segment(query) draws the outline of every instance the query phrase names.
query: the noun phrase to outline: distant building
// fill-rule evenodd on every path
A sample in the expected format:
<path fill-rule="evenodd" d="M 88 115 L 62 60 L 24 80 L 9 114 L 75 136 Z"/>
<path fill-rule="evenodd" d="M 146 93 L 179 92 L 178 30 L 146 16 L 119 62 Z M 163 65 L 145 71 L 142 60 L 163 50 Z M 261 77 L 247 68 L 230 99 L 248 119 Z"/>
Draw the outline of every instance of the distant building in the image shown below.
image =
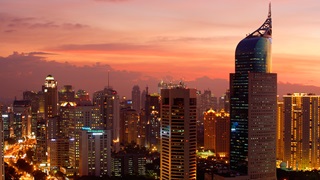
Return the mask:
<path fill-rule="evenodd" d="M 24 91 L 23 94 L 23 100 L 29 100 L 31 103 L 31 134 L 32 136 L 36 135 L 37 125 L 38 118 L 43 118 L 44 114 L 44 104 L 45 106 L 44 99 L 44 93 L 42 92 Z"/>
<path fill-rule="evenodd" d="M 205 113 L 204 122 L 204 149 L 207 150 L 213 150 L 218 158 L 225 158 L 229 157 L 229 149 L 230 137 L 229 138 L 230 131 L 229 133 L 230 127 L 230 117 L 228 113 L 224 112 L 224 110 L 223 110 L 216 112 L 214 110 L 210 109 Z"/>
<path fill-rule="evenodd" d="M 64 102 L 75 102 L 75 92 L 72 87 L 72 85 L 64 85 L 63 87 L 58 93 L 59 102 L 60 104 Z"/>
<path fill-rule="evenodd" d="M 92 103 L 90 99 L 89 93 L 84 90 L 81 89 L 77 91 L 75 95 L 75 101 L 77 105 L 83 105 L 81 106 L 88 105 L 92 105 Z"/>
<path fill-rule="evenodd" d="M 132 98 L 132 103 L 133 109 L 134 109 L 139 113 L 141 109 L 141 104 L 140 106 L 141 100 L 141 93 L 140 89 L 138 85 L 134 85 L 136 86 L 133 86 L 132 91 L 132 95 L 131 100 Z"/>
<path fill-rule="evenodd" d="M 196 151 L 197 147 L 196 130 L 196 89 L 188 89 L 182 86 L 170 89 L 162 89 L 161 92 L 161 147 L 160 154 L 161 158 L 160 167 L 161 170 L 160 175 L 160 179 L 164 180 L 168 179 L 196 179 Z"/>
<path fill-rule="evenodd" d="M 14 120 L 12 125 L 11 128 L 13 128 L 15 137 L 18 139 L 22 138 L 26 138 L 31 136 L 31 119 L 32 115 L 31 108 L 31 101 L 27 100 L 15 100 L 13 103 Z"/>
<path fill-rule="evenodd" d="M 137 143 L 138 136 L 139 132 L 138 131 L 139 115 L 136 111 L 135 109 L 125 108 L 123 109 L 121 109 L 120 118 L 120 143 L 127 144 L 134 143 L 132 142 Z"/>

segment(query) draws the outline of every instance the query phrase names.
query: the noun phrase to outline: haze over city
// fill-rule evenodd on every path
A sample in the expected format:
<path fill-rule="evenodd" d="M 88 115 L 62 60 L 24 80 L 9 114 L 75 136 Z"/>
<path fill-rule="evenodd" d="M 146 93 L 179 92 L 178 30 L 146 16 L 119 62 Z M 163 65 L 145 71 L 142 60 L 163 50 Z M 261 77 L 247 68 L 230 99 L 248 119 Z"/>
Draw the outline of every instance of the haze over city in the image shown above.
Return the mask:
<path fill-rule="evenodd" d="M 200 89 L 210 89 L 219 97 L 228 87 L 229 72 L 234 72 L 234 50 L 238 42 L 260 25 L 267 15 L 267 6 L 270 1 L 263 1 L 245 0 L 241 1 L 231 0 L 221 2 L 209 0 L 191 1 L 180 1 L 112 0 L 92 0 L 80 1 L 68 0 L 46 1 L 32 0 L 23 2 L 19 1 L 1 0 L 0 5 L 0 35 L 2 39 L 0 53 L 0 78 L 2 82 L 1 98 L 12 100 L 16 95 L 19 99 L 24 90 L 40 90 L 46 76 L 51 73 L 58 82 L 60 87 L 66 84 L 71 84 L 76 89 L 84 89 L 92 93 L 107 85 L 107 72 L 110 71 L 110 83 L 122 96 L 128 96 L 133 85 L 138 84 L 142 89 L 147 86 L 154 92 L 159 81 L 175 81 L 184 80 L 188 86 Z M 314 78 L 320 76 L 317 67 L 320 55 L 317 46 L 320 36 L 318 31 L 320 24 L 319 20 L 314 17 L 319 17 L 320 2 L 313 0 L 307 2 L 295 0 L 282 0 L 272 2 L 273 30 L 273 72 L 278 73 L 278 94 L 284 94 L 290 92 L 319 92 L 319 81 Z"/>

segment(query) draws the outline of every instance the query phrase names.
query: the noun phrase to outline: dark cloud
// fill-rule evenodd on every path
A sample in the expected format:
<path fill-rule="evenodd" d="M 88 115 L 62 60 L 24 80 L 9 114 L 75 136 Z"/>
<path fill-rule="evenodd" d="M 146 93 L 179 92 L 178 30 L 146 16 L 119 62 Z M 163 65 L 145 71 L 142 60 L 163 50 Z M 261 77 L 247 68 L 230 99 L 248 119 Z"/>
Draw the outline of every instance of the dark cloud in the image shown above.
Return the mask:
<path fill-rule="evenodd" d="M 81 29 L 89 27 L 89 26 L 84 24 L 67 22 L 63 23 L 58 23 L 53 21 L 49 21 L 49 20 L 32 17 L 17 17 L 2 13 L 0 13 L 0 18 L 1 26 L 4 28 L 9 28 L 3 32 L 12 32 L 17 31 L 20 29 L 44 29 L 51 28 L 49 29 L 56 28 L 60 28 L 66 30 Z"/>

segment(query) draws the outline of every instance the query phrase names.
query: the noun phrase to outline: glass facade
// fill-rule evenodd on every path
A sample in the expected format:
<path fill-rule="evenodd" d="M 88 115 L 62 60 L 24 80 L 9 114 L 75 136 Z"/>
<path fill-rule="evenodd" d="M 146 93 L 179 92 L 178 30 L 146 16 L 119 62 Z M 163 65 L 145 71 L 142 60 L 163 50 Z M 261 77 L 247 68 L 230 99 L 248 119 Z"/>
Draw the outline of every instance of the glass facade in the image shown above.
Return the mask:
<path fill-rule="evenodd" d="M 239 43 L 236 49 L 235 56 L 235 73 L 230 74 L 230 127 L 230 168 L 239 172 L 242 174 L 248 174 L 248 119 L 249 113 L 248 109 L 249 89 L 249 73 L 271 73 L 271 24 L 270 25 L 270 30 L 264 30 L 265 34 L 259 34 L 259 29 L 242 40 Z M 270 16 L 264 23 L 271 23 L 271 18 Z M 265 24 L 261 27 L 267 26 Z"/>

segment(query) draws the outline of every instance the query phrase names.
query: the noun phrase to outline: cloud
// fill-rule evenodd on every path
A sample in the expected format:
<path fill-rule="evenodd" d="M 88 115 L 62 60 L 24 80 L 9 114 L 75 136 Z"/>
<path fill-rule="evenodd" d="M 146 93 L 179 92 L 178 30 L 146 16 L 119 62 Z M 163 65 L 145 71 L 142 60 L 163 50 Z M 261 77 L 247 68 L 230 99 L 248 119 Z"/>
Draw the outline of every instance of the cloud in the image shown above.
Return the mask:
<path fill-rule="evenodd" d="M 3 31 L 6 32 L 13 32 L 21 30 L 30 29 L 32 30 L 37 29 L 56 29 L 58 28 L 66 30 L 81 29 L 89 27 L 88 25 L 78 23 L 68 22 L 64 22 L 60 23 L 39 18 L 31 17 L 18 17 L 1 13 L 0 14 L 0 19 L 2 23 L 2 27 L 8 29 Z"/>

